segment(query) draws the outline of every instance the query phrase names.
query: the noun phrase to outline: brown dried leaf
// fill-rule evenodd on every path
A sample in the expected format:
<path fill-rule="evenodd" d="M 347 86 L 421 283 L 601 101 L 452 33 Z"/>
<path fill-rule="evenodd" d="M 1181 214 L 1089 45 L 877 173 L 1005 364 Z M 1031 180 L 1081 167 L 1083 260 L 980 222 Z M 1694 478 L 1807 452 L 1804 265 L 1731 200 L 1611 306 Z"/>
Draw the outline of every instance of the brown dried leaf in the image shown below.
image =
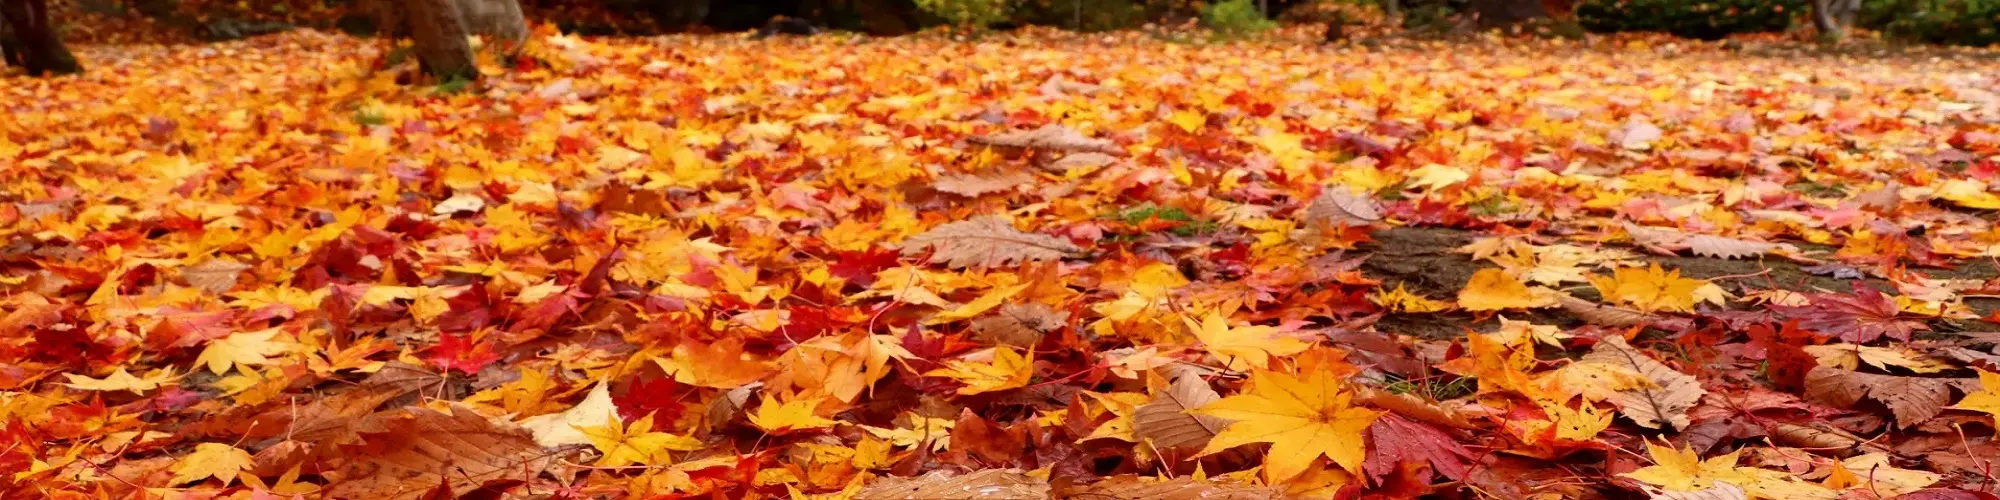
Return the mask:
<path fill-rule="evenodd" d="M 1756 257 L 1779 249 L 1780 245 L 1772 243 L 1762 242 L 1708 235 L 1695 235 L 1686 239 L 1685 243 L 1693 254 L 1700 256 L 1727 259 L 1747 258 Z"/>
<path fill-rule="evenodd" d="M 1630 369 L 1653 382 L 1654 386 L 1628 389 L 1611 393 L 1607 399 L 1643 428 L 1661 429 L 1670 426 L 1675 430 L 1683 429 L 1691 422 L 1687 413 L 1706 392 L 1694 377 L 1681 373 L 1632 347 L 1620 335 L 1605 336 L 1581 361 L 1600 363 Z"/>
<path fill-rule="evenodd" d="M 202 289 L 214 294 L 226 293 L 235 287 L 242 272 L 253 267 L 226 257 L 218 257 L 197 265 L 180 268 L 180 278 L 193 287 Z"/>
<path fill-rule="evenodd" d="M 945 264 L 952 268 L 1000 266 L 1015 262 L 1053 260 L 1080 253 L 1081 249 L 1067 241 L 1046 235 L 1023 232 L 1016 229 L 1005 218 L 994 216 L 983 216 L 968 220 L 944 224 L 904 240 L 902 253 L 906 256 L 920 254 L 927 250 L 933 251 L 927 262 Z"/>
<path fill-rule="evenodd" d="M 853 497 L 857 500 L 958 500 L 985 499 L 1020 500 L 1052 498 L 1050 485 L 1044 480 L 1035 478 L 1020 469 L 985 469 L 962 474 L 955 474 L 944 471 L 934 471 L 915 478 L 890 477 L 879 480 L 865 487 Z"/>
<path fill-rule="evenodd" d="M 1003 305 L 992 315 L 977 319 L 972 322 L 970 330 L 974 338 L 991 343 L 1021 347 L 1029 347 L 1038 342 L 1042 335 L 1055 331 L 1065 325 L 1070 315 L 1066 312 L 1056 311 L 1038 303 Z"/>
<path fill-rule="evenodd" d="M 1769 436 L 1773 442 L 1779 445 L 1813 449 L 1843 457 L 1876 452 L 1888 453 L 1892 450 L 1884 445 L 1866 440 L 1845 431 L 1820 423 L 1806 425 L 1778 422 L 1773 422 L 1769 428 Z"/>
<path fill-rule="evenodd" d="M 1067 172 L 1080 169 L 1094 169 L 1102 167 L 1116 161 L 1116 157 L 1111 155 L 1097 152 L 1080 152 L 1066 155 L 1061 158 L 1043 165 L 1042 168 L 1053 172 Z"/>
<path fill-rule="evenodd" d="M 1632 309 L 1599 304 L 1567 295 L 1558 295 L 1557 300 L 1560 307 L 1590 324 L 1615 327 L 1627 327 L 1650 323 L 1654 316 Z"/>
<path fill-rule="evenodd" d="M 1864 397 L 1880 402 L 1890 409 L 1899 427 L 1909 427 L 1934 417 L 1949 403 L 1950 389 L 1954 382 L 1950 379 L 1907 377 L 1862 373 L 1821 366 L 1813 368 L 1806 376 L 1806 397 L 1814 401 L 1842 408 L 1850 408 Z"/>
<path fill-rule="evenodd" d="M 1200 377 L 1182 376 L 1174 379 L 1169 387 L 1151 402 L 1138 408 L 1134 414 L 1135 435 L 1150 442 L 1156 449 L 1164 450 L 1177 449 L 1191 452 L 1202 449 L 1230 421 L 1212 416 L 1190 414 L 1186 412 L 1222 398 Z"/>
<path fill-rule="evenodd" d="M 1389 410 L 1405 417 L 1429 423 L 1463 429 L 1479 429 L 1480 427 L 1471 422 L 1464 414 L 1426 401 L 1408 393 L 1398 394 L 1370 387 L 1359 387 L 1354 402 Z"/>
<path fill-rule="evenodd" d="M 1118 500 L 1265 500 L 1285 497 L 1284 492 L 1267 487 L 1238 483 L 1201 481 L 1187 475 L 1166 480 L 1152 481 L 1134 476 L 1118 476 L 1092 485 L 1085 491 L 1067 496 L 1068 498 Z"/>
<path fill-rule="evenodd" d="M 976 174 L 957 174 L 940 177 L 933 182 L 933 186 L 937 191 L 968 197 L 977 197 L 986 194 L 1014 190 L 1022 186 L 1031 184 L 1036 180 L 1034 176 L 1025 172 L 1013 172 Z"/>
<path fill-rule="evenodd" d="M 369 445 L 348 456 L 351 460 L 326 493 L 335 498 L 414 499 L 446 483 L 454 490 L 474 488 L 486 481 L 519 476 L 530 476 L 547 467 L 552 459 L 526 429 L 512 423 L 490 419 L 465 406 L 452 404 L 450 414 L 416 406 L 393 411 L 378 421 L 386 432 L 368 436 Z"/>
<path fill-rule="evenodd" d="M 1089 151 L 1115 155 L 1124 154 L 1112 140 L 1090 138 L 1080 133 L 1057 124 L 1049 124 L 1033 130 L 1018 130 L 967 138 L 970 143 L 982 145 L 1071 152 Z"/>
<path fill-rule="evenodd" d="M 1331 187 L 1323 191 L 1307 208 L 1304 221 L 1307 226 L 1334 227 L 1341 225 L 1352 226 L 1365 226 L 1381 220 L 1380 208 L 1373 198 L 1357 195 L 1342 187 Z"/>

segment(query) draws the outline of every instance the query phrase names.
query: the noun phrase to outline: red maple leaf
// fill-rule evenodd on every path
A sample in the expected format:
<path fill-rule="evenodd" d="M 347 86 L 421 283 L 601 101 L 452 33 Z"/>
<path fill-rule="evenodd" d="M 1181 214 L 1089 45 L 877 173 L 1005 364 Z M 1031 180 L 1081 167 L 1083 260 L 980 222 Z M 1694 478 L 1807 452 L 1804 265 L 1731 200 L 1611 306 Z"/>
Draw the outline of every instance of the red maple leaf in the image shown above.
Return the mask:
<path fill-rule="evenodd" d="M 1753 346 L 1762 350 L 1768 363 L 1767 376 L 1779 388 L 1796 392 L 1805 390 L 1806 374 L 1817 365 L 1817 359 L 1802 349 L 1806 345 L 1815 344 L 1813 335 L 1798 328 L 1799 322 L 1790 321 L 1777 330 L 1768 325 L 1754 325 L 1749 330 Z"/>
<path fill-rule="evenodd" d="M 488 342 L 472 343 L 468 336 L 452 335 L 443 335 L 437 345 L 430 348 L 424 360 L 444 370 L 457 370 L 463 373 L 472 374 L 499 359 L 500 355 L 493 350 L 493 346 Z"/>
<path fill-rule="evenodd" d="M 1433 471 L 1453 480 L 1462 479 L 1469 470 L 1469 460 L 1476 457 L 1451 435 L 1432 426 L 1412 421 L 1393 413 L 1384 415 L 1368 428 L 1369 445 L 1362 469 L 1371 482 L 1380 483 L 1383 477 L 1396 470 L 1399 463 L 1407 462 L 1427 466 Z"/>
<path fill-rule="evenodd" d="M 829 266 L 828 271 L 831 275 L 845 279 L 854 284 L 861 286 L 869 286 L 874 280 L 874 275 L 881 270 L 897 265 L 900 253 L 894 250 L 876 248 L 857 252 L 840 252 L 837 259 Z"/>
<path fill-rule="evenodd" d="M 684 399 L 690 397 L 687 387 L 668 377 L 656 377 L 636 380 L 624 393 L 613 397 L 622 418 L 628 421 L 636 420 L 649 414 L 653 415 L 655 422 L 674 422 L 679 418 L 685 409 Z"/>
<path fill-rule="evenodd" d="M 1787 318 L 1797 321 L 1798 327 L 1838 337 L 1844 341 L 1855 343 L 1865 343 L 1884 336 L 1907 341 L 1914 330 L 1929 330 L 1928 326 L 1918 322 L 1898 319 L 1900 308 L 1886 295 L 1856 281 L 1853 294 L 1814 293 L 1806 294 L 1810 303 L 1805 306 L 1773 306 L 1774 311 Z"/>

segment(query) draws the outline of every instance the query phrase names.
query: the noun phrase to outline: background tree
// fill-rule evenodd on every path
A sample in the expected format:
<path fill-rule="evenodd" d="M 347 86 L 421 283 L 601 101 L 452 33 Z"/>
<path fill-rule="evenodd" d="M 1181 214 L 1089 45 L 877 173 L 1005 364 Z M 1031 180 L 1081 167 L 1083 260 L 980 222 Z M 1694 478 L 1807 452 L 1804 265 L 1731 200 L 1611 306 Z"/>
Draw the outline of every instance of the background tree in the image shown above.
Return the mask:
<path fill-rule="evenodd" d="M 466 36 L 476 34 L 482 36 L 490 43 L 510 49 L 527 39 L 528 29 L 518 0 L 373 0 L 364 7 L 373 14 L 377 26 L 385 27 L 384 35 L 393 38 L 407 35 L 415 42 L 414 51 L 425 73 L 444 79 L 476 79 L 478 74 L 475 57 Z"/>
<path fill-rule="evenodd" d="M 1832 40 L 1844 39 L 1845 27 L 1852 25 L 1861 9 L 1861 0 L 1812 0 L 1812 21 L 1823 37 Z"/>
<path fill-rule="evenodd" d="M 0 17 L 4 17 L 4 23 L 0 23 L 0 55 L 4 55 L 5 64 L 23 67 L 30 75 L 79 73 L 82 67 L 62 42 L 50 20 L 47 0 L 0 0 Z"/>

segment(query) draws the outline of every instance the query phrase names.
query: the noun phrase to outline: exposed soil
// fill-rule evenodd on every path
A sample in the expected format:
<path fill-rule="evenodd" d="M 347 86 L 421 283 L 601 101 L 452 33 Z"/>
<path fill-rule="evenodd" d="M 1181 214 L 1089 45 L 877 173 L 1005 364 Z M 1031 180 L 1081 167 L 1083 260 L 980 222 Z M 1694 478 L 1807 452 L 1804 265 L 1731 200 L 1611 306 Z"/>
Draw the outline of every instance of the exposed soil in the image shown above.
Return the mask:
<path fill-rule="evenodd" d="M 1412 292 L 1436 299 L 1453 298 L 1476 271 L 1492 265 L 1473 261 L 1469 255 L 1453 252 L 1478 236 L 1476 232 L 1456 229 L 1399 227 L 1374 232 L 1372 246 L 1363 248 L 1374 252 L 1362 266 L 1363 273 L 1390 288 L 1400 284 Z M 1650 262 L 1656 262 L 1666 269 L 1679 270 L 1683 276 L 1706 279 L 1721 278 L 1717 284 L 1734 293 L 1775 288 L 1803 292 L 1846 292 L 1854 281 L 1881 291 L 1894 293 L 1892 284 L 1880 278 L 1844 279 L 1807 273 L 1800 264 L 1783 259 L 1735 260 L 1690 256 L 1664 256 L 1644 254 Z M 1489 331 L 1498 327 L 1497 321 L 1482 321 L 1467 312 L 1435 314 L 1389 314 L 1376 323 L 1383 331 L 1440 339 L 1461 336 L 1466 329 Z M 1986 280 L 2000 274 L 1990 260 L 1967 261 L 1954 269 L 1920 269 L 1933 278 Z M 1582 325 L 1584 321 L 1558 308 L 1506 313 L 1511 318 L 1570 327 Z M 2000 305 L 2000 299 L 1969 298 L 1967 305 L 1982 317 L 1992 314 Z M 1594 289 L 1571 290 L 1579 298 L 1597 299 Z M 1941 324 L 1939 329 L 1960 330 L 1962 325 Z"/>

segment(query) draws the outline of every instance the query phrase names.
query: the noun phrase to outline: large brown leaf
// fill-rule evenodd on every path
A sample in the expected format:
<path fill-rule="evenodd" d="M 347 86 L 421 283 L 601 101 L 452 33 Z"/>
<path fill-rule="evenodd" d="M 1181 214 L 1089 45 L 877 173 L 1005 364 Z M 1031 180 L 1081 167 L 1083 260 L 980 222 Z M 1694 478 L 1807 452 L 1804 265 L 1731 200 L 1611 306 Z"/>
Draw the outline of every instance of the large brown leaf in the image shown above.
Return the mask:
<path fill-rule="evenodd" d="M 366 436 L 364 446 L 354 448 L 346 456 L 350 460 L 326 491 L 331 497 L 350 499 L 415 499 L 444 483 L 455 489 L 469 489 L 495 479 L 530 479 L 551 464 L 552 456 L 536 443 L 528 430 L 510 422 L 489 419 L 468 407 L 453 404 L 449 413 L 418 407 L 413 407 L 387 412 L 374 420 L 384 431 Z"/>
<path fill-rule="evenodd" d="M 1080 249 L 1067 241 L 1046 235 L 1024 232 L 1016 229 L 1004 218 L 993 216 L 983 216 L 974 219 L 944 224 L 904 240 L 902 252 L 905 256 L 921 254 L 927 250 L 932 252 L 928 259 L 929 263 L 944 263 L 953 268 L 999 266 L 1017 262 L 1052 260 L 1079 253 Z"/>
<path fill-rule="evenodd" d="M 944 471 L 936 471 L 914 478 L 888 477 L 869 485 L 853 496 L 857 500 L 972 500 L 976 499 L 1027 500 L 1051 498 L 1050 485 L 1044 480 L 1036 478 L 1019 469 L 985 469 L 962 474 L 955 474 Z"/>
<path fill-rule="evenodd" d="M 1619 408 L 1621 412 L 1644 428 L 1683 430 L 1690 422 L 1688 412 L 1706 392 L 1695 378 L 1677 371 L 1627 344 L 1621 336 L 1611 335 L 1602 339 L 1581 361 L 1607 364 L 1632 370 L 1652 382 L 1652 386 L 1626 389 L 1611 393 L 1607 399 Z"/>
<path fill-rule="evenodd" d="M 1220 399 L 1220 395 L 1198 376 L 1180 376 L 1175 379 L 1168 388 L 1149 403 L 1138 408 L 1134 414 L 1134 429 L 1137 436 L 1148 441 L 1156 448 L 1162 450 L 1180 450 L 1192 453 L 1201 449 L 1223 428 L 1227 426 L 1229 420 L 1208 416 L 1194 415 L 1186 412 Z"/>
<path fill-rule="evenodd" d="M 1827 367 L 1815 367 L 1808 373 L 1806 381 L 1806 398 L 1817 402 L 1843 408 L 1850 408 L 1865 397 L 1883 404 L 1894 416 L 1898 427 L 1909 427 L 1934 417 L 1949 403 L 1950 389 L 1954 382 L 1950 379 L 1907 377 L 1862 373 Z"/>
<path fill-rule="evenodd" d="M 983 145 L 1011 147 L 1064 152 L 1095 152 L 1113 155 L 1121 155 L 1125 152 L 1111 140 L 1090 138 L 1078 132 L 1056 124 L 1049 124 L 1033 130 L 1018 130 L 967 138 L 970 143 Z"/>
<path fill-rule="evenodd" d="M 1198 480 L 1188 475 L 1160 481 L 1150 481 L 1134 476 L 1118 476 L 1094 484 L 1082 492 L 1070 495 L 1066 498 L 1117 500 L 1265 500 L 1285 497 L 1283 492 L 1272 488 L 1241 483 L 1206 481 Z"/>

